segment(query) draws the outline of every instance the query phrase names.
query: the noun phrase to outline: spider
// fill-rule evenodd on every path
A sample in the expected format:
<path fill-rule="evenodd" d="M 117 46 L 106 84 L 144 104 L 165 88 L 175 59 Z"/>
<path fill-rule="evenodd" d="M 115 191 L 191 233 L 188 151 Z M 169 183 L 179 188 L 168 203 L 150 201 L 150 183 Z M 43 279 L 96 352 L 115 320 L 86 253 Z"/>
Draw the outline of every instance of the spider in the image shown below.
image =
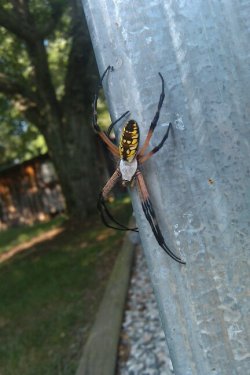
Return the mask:
<path fill-rule="evenodd" d="M 99 94 L 104 78 L 108 72 L 114 70 L 113 66 L 108 66 L 102 76 L 95 95 L 93 103 L 93 120 L 92 124 L 95 131 L 106 145 L 115 158 L 120 159 L 117 168 L 105 185 L 100 193 L 97 206 L 104 224 L 109 227 L 120 230 L 125 230 L 138 231 L 138 228 L 129 228 L 119 222 L 112 216 L 107 207 L 105 202 L 110 192 L 120 179 L 124 185 L 132 187 L 136 183 L 140 198 L 143 211 L 150 225 L 154 235 L 158 243 L 167 254 L 178 263 L 184 264 L 186 263 L 173 253 L 167 245 L 157 222 L 156 217 L 140 167 L 143 163 L 160 150 L 168 137 L 172 125 L 170 122 L 166 133 L 161 142 L 150 151 L 146 153 L 151 138 L 158 121 L 165 95 L 164 90 L 164 80 L 162 74 L 158 73 L 161 80 L 162 88 L 156 112 L 143 145 L 139 149 L 139 135 L 140 137 L 139 127 L 136 121 L 132 119 L 128 121 L 123 129 L 121 138 L 118 147 L 111 141 L 110 134 L 114 126 L 122 119 L 129 114 L 129 111 L 126 112 L 110 125 L 107 132 L 102 131 L 98 125 L 97 116 L 97 103 Z M 113 221 L 117 226 L 113 226 L 108 223 L 107 218 Z"/>

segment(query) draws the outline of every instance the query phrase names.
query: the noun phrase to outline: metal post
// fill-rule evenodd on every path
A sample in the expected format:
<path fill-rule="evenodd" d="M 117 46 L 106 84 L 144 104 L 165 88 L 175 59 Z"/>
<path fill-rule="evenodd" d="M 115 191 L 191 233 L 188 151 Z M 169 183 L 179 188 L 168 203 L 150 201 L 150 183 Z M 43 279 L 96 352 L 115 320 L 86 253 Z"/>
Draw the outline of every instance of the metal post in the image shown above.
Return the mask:
<path fill-rule="evenodd" d="M 250 23 L 247 14 L 250 10 L 250 1 L 236 2 L 229 0 L 192 1 L 162 0 L 83 0 L 84 8 L 101 74 L 109 64 L 115 67 L 104 86 L 113 120 L 129 109 L 132 117 L 140 124 L 141 141 L 144 140 L 155 112 L 161 88 L 158 72 L 162 73 L 166 82 L 166 98 L 158 125 L 150 146 L 158 144 L 166 130 L 167 125 L 171 120 L 174 129 L 163 148 L 148 162 L 143 171 L 160 224 L 168 246 L 188 262 L 186 266 L 179 265 L 167 256 L 158 245 L 143 214 L 136 191 L 132 191 L 133 204 L 147 260 L 174 369 L 176 375 L 235 375 L 250 374 L 250 352 L 247 344 L 250 329 L 248 292 L 250 283 L 247 253 L 249 249 L 250 170 L 249 163 L 250 116 L 249 95 L 250 80 L 249 59 Z"/>

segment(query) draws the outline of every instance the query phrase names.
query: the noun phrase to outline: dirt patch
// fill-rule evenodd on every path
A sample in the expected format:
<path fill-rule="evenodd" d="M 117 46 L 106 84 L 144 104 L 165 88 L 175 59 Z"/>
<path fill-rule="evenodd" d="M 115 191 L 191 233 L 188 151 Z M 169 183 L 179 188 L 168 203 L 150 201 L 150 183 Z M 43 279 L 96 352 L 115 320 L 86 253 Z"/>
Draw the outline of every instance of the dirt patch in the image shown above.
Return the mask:
<path fill-rule="evenodd" d="M 7 252 L 0 255 L 0 263 L 1 263 L 9 259 L 16 254 L 29 249 L 30 248 L 44 241 L 49 240 L 53 238 L 65 230 L 65 229 L 61 227 L 59 228 L 55 228 L 48 231 L 47 232 L 37 236 L 34 238 L 26 242 L 16 246 Z"/>

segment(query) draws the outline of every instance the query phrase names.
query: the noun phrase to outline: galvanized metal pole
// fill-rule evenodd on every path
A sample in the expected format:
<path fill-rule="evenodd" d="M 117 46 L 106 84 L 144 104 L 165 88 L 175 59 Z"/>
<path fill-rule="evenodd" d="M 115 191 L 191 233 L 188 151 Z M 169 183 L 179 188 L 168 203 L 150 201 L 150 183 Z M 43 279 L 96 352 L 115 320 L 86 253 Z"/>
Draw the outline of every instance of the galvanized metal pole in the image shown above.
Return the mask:
<path fill-rule="evenodd" d="M 142 142 L 145 137 L 155 112 L 161 88 L 158 72 L 162 73 L 166 81 L 166 97 L 159 123 L 150 146 L 158 144 L 166 130 L 167 124 L 172 121 L 174 128 L 165 146 L 145 165 L 144 172 L 161 228 L 169 246 L 187 262 L 187 266 L 181 266 L 169 258 L 158 245 L 143 214 L 136 192 L 132 191 L 133 204 L 149 268 L 174 369 L 176 375 L 235 375 L 250 374 L 249 323 L 249 261 L 247 255 L 249 248 L 250 171 L 249 162 L 250 117 L 249 94 L 250 81 L 249 58 L 250 23 L 249 19 L 250 1 L 236 2 L 229 0 L 192 1 L 162 0 L 83 0 L 84 8 L 101 74 L 110 63 L 115 68 L 104 86 L 113 120 L 129 109 L 132 117 L 140 124 Z"/>

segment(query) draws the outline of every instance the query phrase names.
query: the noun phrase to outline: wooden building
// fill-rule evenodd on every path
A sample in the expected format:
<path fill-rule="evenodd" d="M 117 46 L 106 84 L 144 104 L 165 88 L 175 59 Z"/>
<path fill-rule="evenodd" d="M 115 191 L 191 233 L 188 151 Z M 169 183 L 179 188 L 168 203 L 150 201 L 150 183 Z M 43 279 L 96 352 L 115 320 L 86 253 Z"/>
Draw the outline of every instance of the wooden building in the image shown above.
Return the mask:
<path fill-rule="evenodd" d="M 0 170 L 0 229 L 21 224 L 30 224 L 36 221 L 44 220 L 65 210 L 65 203 L 54 167 L 50 159 L 48 154 L 44 154 L 19 164 Z"/>

